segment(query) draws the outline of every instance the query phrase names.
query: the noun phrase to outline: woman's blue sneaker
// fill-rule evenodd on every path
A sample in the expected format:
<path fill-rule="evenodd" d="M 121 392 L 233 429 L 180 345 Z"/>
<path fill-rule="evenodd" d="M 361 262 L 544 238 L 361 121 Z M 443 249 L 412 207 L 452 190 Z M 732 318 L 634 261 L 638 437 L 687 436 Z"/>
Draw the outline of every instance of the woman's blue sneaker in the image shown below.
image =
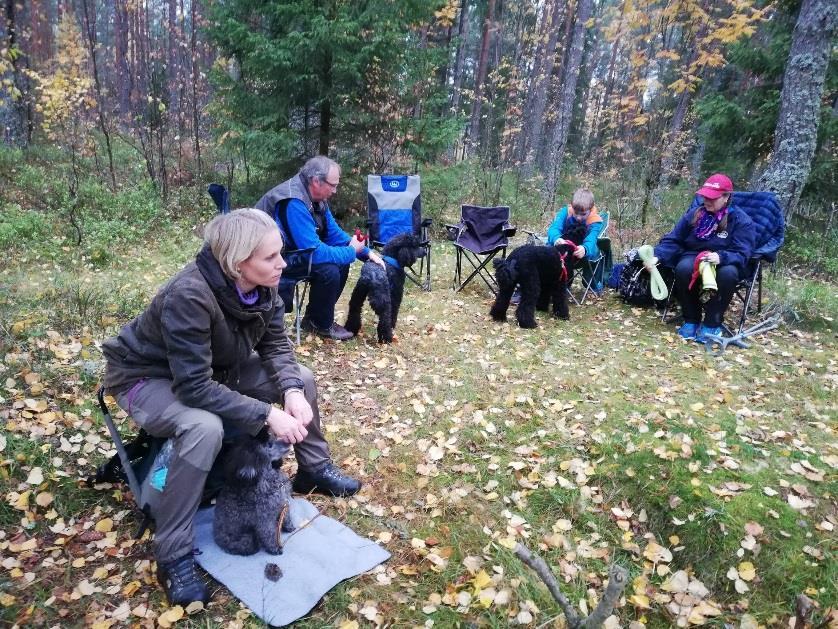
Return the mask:
<path fill-rule="evenodd" d="M 696 342 L 701 343 L 706 343 L 707 339 L 706 340 L 705 335 L 722 336 L 722 329 L 720 326 L 714 327 L 710 327 L 702 326 L 698 331 L 695 338 Z"/>
<path fill-rule="evenodd" d="M 683 338 L 689 340 L 695 340 L 698 329 L 698 324 L 694 323 L 685 323 L 677 329 L 677 334 Z"/>

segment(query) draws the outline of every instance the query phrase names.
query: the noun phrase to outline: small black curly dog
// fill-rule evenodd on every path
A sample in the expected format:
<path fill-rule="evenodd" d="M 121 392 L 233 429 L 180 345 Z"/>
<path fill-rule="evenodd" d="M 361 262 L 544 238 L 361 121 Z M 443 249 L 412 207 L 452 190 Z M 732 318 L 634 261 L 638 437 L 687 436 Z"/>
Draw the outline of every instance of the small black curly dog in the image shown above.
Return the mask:
<path fill-rule="evenodd" d="M 573 278 L 575 244 L 563 244 L 558 246 L 524 245 L 515 249 L 507 258 L 493 261 L 499 290 L 490 312 L 492 319 L 496 321 L 506 321 L 508 308 L 516 285 L 520 287 L 521 300 L 516 311 L 516 319 L 521 328 L 536 328 L 535 310 L 548 311 L 551 301 L 553 305 L 553 317 L 566 320 L 570 318 L 567 290 Z M 587 230 L 581 225 L 568 230 L 562 239 L 576 243 L 581 243 Z"/>
<path fill-rule="evenodd" d="M 213 526 L 213 537 L 220 548 L 229 553 L 239 555 L 251 555 L 262 549 L 271 554 L 282 554 L 282 548 L 279 529 L 287 532 L 296 529 L 290 512 L 291 482 L 281 467 L 284 457 L 289 450 L 289 445 L 270 436 L 264 427 L 255 437 L 247 435 L 238 439 L 225 458 L 225 483 L 218 496 L 215 508 Z"/>
<path fill-rule="evenodd" d="M 392 238 L 383 248 L 382 255 L 386 264 L 386 271 L 377 264 L 367 261 L 363 264 L 360 277 L 350 297 L 347 317 L 344 328 L 356 335 L 362 326 L 361 314 L 364 301 L 368 298 L 371 307 L 378 317 L 377 337 L 379 343 L 391 343 L 393 339 L 393 330 L 396 326 L 399 311 L 404 291 L 405 275 L 404 267 L 412 266 L 419 258 L 425 255 L 426 251 L 417 237 L 411 234 L 401 234 Z"/>

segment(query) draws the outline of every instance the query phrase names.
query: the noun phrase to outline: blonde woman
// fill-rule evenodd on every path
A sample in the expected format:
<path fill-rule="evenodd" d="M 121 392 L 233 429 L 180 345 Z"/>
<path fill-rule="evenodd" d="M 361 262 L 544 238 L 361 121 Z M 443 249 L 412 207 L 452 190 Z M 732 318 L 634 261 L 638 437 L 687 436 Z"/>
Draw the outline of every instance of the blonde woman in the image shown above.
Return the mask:
<path fill-rule="evenodd" d="M 162 494 L 152 511 L 156 526 L 153 548 L 158 564 L 158 579 L 172 605 L 209 600 L 208 589 L 196 573 L 193 555 L 193 518 L 201 499 L 202 489 L 226 431 L 256 434 L 265 426 L 277 438 L 294 445 L 299 471 L 292 486 L 299 492 L 317 491 L 332 495 L 352 495 L 360 489 L 360 482 L 341 473 L 334 465 L 320 426 L 314 380 L 311 371 L 297 363 L 283 323 L 284 309 L 276 290 L 285 265 L 281 252 L 283 243 L 275 222 L 265 213 L 256 209 L 243 209 L 217 216 L 205 229 L 205 245 L 190 263 L 161 288 L 145 311 L 102 344 L 107 363 L 104 385 L 139 426 L 154 436 L 171 439 L 174 448 Z"/>

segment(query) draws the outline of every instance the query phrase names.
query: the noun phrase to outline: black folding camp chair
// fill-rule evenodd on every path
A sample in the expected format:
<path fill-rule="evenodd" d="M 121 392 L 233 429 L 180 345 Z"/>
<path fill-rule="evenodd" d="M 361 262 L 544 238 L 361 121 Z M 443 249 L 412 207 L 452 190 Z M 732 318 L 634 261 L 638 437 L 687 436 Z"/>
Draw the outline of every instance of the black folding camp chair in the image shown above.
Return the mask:
<path fill-rule="evenodd" d="M 508 206 L 486 207 L 463 205 L 461 209 L 461 221 L 456 225 L 445 225 L 456 252 L 455 270 L 452 286 L 453 290 L 460 291 L 476 277 L 480 278 L 493 293 L 497 294 L 497 283 L 488 266 L 497 255 L 505 258 L 509 238 L 515 235 L 517 229 L 510 224 L 510 210 Z M 473 270 L 464 278 L 463 262 L 468 262 Z"/>
<path fill-rule="evenodd" d="M 765 266 L 772 267 L 784 240 L 785 223 L 783 211 L 775 195 L 770 192 L 756 191 L 758 192 L 733 192 L 731 204 L 746 212 L 753 221 L 756 234 L 755 245 L 744 276 L 737 285 L 734 296 L 742 303 L 741 313 L 732 325 L 723 324 L 732 335 L 741 332 L 748 317 L 752 314 L 760 315 L 762 311 L 763 291 L 763 273 Z M 663 321 L 670 319 L 670 311 L 673 300 L 674 278 L 669 287 L 669 294 L 662 316 Z M 704 201 L 696 195 L 689 209 L 695 209 Z M 753 299 L 755 291 L 757 295 L 755 305 Z"/>
<path fill-rule="evenodd" d="M 421 187 L 420 175 L 368 175 L 368 217 L 367 224 L 371 245 L 378 249 L 382 248 L 390 239 L 399 234 L 408 233 L 418 237 L 422 246 L 425 250 L 425 255 L 417 259 L 418 269 L 405 268 L 406 277 L 426 292 L 431 290 L 431 244 L 429 236 L 429 229 L 433 220 L 422 218 Z"/>
<path fill-rule="evenodd" d="M 123 482 L 127 483 L 133 497 L 134 505 L 140 513 L 140 523 L 135 534 L 136 539 L 141 538 L 146 529 L 154 523 L 149 504 L 142 502 L 142 483 L 149 471 L 155 457 L 166 440 L 158 437 L 153 437 L 141 429 L 138 436 L 125 445 L 106 403 L 104 390 L 101 386 L 97 392 L 97 398 L 102 417 L 118 454 L 98 467 L 95 474 L 89 477 L 86 482 L 89 488 L 100 483 L 114 483 Z"/>
<path fill-rule="evenodd" d="M 288 265 L 280 280 L 278 291 L 284 302 L 286 314 L 293 314 L 296 345 L 300 345 L 303 311 L 310 283 L 312 250 L 290 250 L 284 249 L 282 253 Z M 208 192 L 217 206 L 219 213 L 225 214 L 230 211 L 230 198 L 229 191 L 222 184 L 212 183 L 208 188 Z M 284 227 L 275 215 L 274 218 L 283 236 L 283 242 L 289 242 Z"/>

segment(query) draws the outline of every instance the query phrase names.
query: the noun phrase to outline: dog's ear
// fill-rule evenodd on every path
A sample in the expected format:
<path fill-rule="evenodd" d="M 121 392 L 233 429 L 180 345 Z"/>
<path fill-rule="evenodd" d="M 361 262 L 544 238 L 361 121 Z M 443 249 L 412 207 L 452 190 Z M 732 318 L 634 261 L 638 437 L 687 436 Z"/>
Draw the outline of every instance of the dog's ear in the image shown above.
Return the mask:
<path fill-rule="evenodd" d="M 395 256 L 401 267 L 408 267 L 413 265 L 416 261 L 415 248 L 408 243 L 407 246 L 403 246 L 398 249 Z"/>

